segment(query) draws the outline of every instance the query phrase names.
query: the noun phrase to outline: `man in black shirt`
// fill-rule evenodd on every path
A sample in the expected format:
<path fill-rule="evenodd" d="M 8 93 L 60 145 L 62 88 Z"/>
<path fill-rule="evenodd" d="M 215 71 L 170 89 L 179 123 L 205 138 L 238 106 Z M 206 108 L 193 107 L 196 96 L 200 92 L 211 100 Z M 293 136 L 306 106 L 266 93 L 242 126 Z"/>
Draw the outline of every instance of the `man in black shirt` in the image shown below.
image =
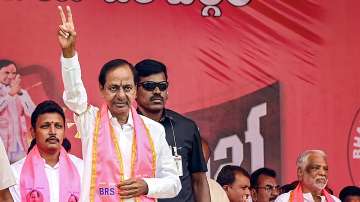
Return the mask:
<path fill-rule="evenodd" d="M 199 131 L 195 122 L 171 110 L 164 108 L 168 97 L 168 93 L 167 89 L 169 84 L 167 80 L 167 71 L 165 65 L 155 60 L 146 59 L 135 65 L 138 75 L 137 100 L 139 113 L 159 122 L 164 126 L 166 133 L 166 137 L 168 144 L 172 147 L 173 155 L 178 167 L 178 172 L 182 185 L 182 189 L 176 198 L 158 200 L 162 202 L 194 202 L 210 202 L 210 194 L 206 174 L 207 170 L 206 163 L 203 156 Z"/>

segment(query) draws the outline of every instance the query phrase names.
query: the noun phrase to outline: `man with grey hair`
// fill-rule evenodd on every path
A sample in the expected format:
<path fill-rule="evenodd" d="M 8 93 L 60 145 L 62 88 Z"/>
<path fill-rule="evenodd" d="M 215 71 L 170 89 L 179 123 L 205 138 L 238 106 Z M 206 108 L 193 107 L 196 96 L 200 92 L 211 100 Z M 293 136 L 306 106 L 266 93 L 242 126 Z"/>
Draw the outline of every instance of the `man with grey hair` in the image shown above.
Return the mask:
<path fill-rule="evenodd" d="M 340 200 L 334 196 L 329 194 L 325 189 L 328 181 L 328 170 L 327 157 L 325 153 L 321 150 L 307 150 L 300 155 L 297 160 L 297 174 L 299 182 L 295 189 L 287 193 L 281 195 L 274 201 L 277 202 L 326 202 L 340 202 Z"/>

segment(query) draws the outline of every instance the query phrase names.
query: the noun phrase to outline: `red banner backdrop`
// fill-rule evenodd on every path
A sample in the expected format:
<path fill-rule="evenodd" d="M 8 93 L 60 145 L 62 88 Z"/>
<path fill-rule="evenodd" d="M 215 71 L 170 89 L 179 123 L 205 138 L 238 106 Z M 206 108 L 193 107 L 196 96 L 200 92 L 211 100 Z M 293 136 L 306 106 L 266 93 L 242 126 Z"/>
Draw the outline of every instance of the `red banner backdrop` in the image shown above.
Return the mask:
<path fill-rule="evenodd" d="M 250 171 L 259 165 L 274 166 L 281 174 L 282 184 L 296 179 L 295 161 L 298 154 L 305 149 L 324 149 L 329 156 L 330 186 L 338 193 L 341 187 L 352 184 L 360 185 L 360 134 L 360 121 L 358 113 L 360 96 L 359 90 L 360 60 L 360 28 L 358 24 L 360 2 L 356 0 L 320 1 L 310 0 L 294 1 L 290 0 L 266 1 L 254 0 L 249 3 L 242 1 L 188 0 L 184 1 L 168 0 L 158 1 L 132 0 L 125 2 L 96 0 L 78 1 L 54 0 L 1 0 L 0 5 L 0 58 L 12 59 L 18 64 L 22 79 L 22 87 L 28 90 L 36 104 L 48 98 L 61 102 L 62 86 L 59 61 L 60 51 L 57 40 L 57 28 L 60 23 L 56 5 L 71 5 L 78 35 L 77 47 L 83 72 L 83 78 L 90 102 L 97 105 L 101 102 L 96 78 L 101 65 L 112 58 L 125 58 L 134 63 L 145 58 L 153 58 L 162 61 L 169 67 L 170 91 L 169 107 L 195 118 L 204 129 L 204 134 L 213 149 L 224 143 L 223 137 L 231 138 L 236 134 L 235 140 L 245 145 L 243 150 L 233 147 L 229 147 L 232 152 L 226 154 L 236 161 L 221 160 L 221 155 L 211 160 L 215 170 L 222 163 L 236 162 L 242 164 Z M 280 99 L 273 111 L 269 111 L 272 102 L 262 106 L 263 114 L 258 116 L 260 126 L 247 121 L 251 106 L 244 97 L 256 93 L 254 101 L 261 100 L 258 92 L 272 87 L 276 86 L 275 97 Z M 252 153 L 246 140 L 246 132 L 250 127 L 260 127 L 260 134 L 266 134 L 263 152 Z M 217 123 L 217 128 L 210 127 L 209 109 L 223 116 L 217 121 L 227 121 L 226 117 L 236 119 L 233 113 L 246 113 L 238 117 L 240 122 L 236 125 L 224 125 L 225 130 L 221 130 L 221 123 Z M 278 164 L 268 164 L 268 152 L 276 154 Z M 79 141 L 72 138 L 74 153 L 80 154 Z M 265 158 L 262 164 L 251 163 L 258 154 Z M 75 128 L 69 129 L 69 136 L 73 135 Z M 228 108 L 237 105 L 235 112 Z M 228 111 L 220 111 L 222 105 Z"/>

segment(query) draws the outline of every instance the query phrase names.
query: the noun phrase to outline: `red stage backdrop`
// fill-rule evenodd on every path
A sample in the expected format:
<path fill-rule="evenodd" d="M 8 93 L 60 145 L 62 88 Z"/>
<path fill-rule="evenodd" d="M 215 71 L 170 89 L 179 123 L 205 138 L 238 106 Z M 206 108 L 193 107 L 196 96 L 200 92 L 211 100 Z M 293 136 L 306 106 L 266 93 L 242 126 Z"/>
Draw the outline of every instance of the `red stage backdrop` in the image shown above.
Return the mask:
<path fill-rule="evenodd" d="M 298 154 L 305 149 L 324 149 L 329 156 L 330 185 L 337 193 L 343 186 L 353 184 L 360 185 L 360 103 L 359 82 L 360 68 L 360 27 L 358 23 L 360 0 L 341 0 L 327 1 L 305 0 L 298 1 L 288 0 L 253 0 L 249 2 L 245 0 L 164 0 L 160 1 L 142 0 L 1 0 L 0 5 L 0 58 L 11 59 L 17 62 L 22 76 L 22 86 L 28 90 L 36 104 L 47 98 L 62 102 L 62 85 L 59 60 L 60 52 L 57 40 L 57 29 L 60 22 L 56 5 L 71 5 L 78 34 L 77 47 L 83 72 L 83 78 L 91 104 L 100 105 L 97 77 L 100 68 L 106 61 L 115 58 L 124 58 L 133 63 L 145 58 L 153 58 L 164 62 L 169 69 L 170 85 L 170 95 L 168 107 L 185 114 L 196 120 L 204 138 L 208 140 L 214 152 L 209 165 L 212 178 L 224 164 L 240 164 L 250 171 L 262 166 L 274 167 L 280 174 L 282 184 L 296 179 L 295 161 Z M 67 133 L 73 143 L 73 153 L 80 155 L 80 141 L 72 137 L 76 129 L 72 126 Z M 71 123 L 71 112 L 68 117 Z"/>

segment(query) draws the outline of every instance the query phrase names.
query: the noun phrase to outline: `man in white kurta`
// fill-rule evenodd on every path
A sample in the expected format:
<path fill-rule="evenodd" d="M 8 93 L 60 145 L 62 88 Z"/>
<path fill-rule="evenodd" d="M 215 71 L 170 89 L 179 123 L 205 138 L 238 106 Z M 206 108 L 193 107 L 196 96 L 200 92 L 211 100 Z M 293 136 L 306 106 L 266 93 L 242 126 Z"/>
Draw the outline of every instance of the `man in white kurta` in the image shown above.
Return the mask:
<path fill-rule="evenodd" d="M 77 54 L 75 52 L 75 42 L 76 34 L 72 20 L 70 8 L 66 8 L 68 17 L 66 20 L 62 8 L 59 8 L 62 21 L 59 32 L 59 42 L 63 52 L 61 59 L 62 73 L 64 85 L 64 93 L 63 98 L 65 103 L 75 114 L 75 122 L 82 141 L 82 151 L 84 162 L 83 184 L 82 188 L 81 201 L 90 201 L 91 171 L 92 166 L 93 142 L 95 127 L 96 115 L 100 108 L 89 105 L 85 88 L 81 79 L 81 72 Z M 114 130 L 123 160 L 124 173 L 124 180 L 131 178 L 131 165 L 132 149 L 134 134 L 134 124 L 131 112 L 128 106 L 134 98 L 136 92 L 133 80 L 135 76 L 130 72 L 128 63 L 122 67 L 115 66 L 114 69 L 105 73 L 105 78 L 115 82 L 115 86 L 105 87 L 109 81 L 100 82 L 101 91 L 108 106 L 108 114 L 111 126 Z M 156 155 L 156 160 L 155 177 L 151 178 L 144 178 L 139 180 L 146 183 L 146 193 L 137 193 L 136 197 L 145 194 L 148 198 L 171 198 L 176 196 L 182 187 L 176 170 L 176 165 L 172 157 L 171 151 L 165 139 L 165 131 L 162 125 L 148 118 L 140 116 L 149 133 L 154 144 L 154 148 Z M 115 117 L 118 111 L 124 111 L 126 108 L 127 117 L 122 117 L 125 122 L 119 123 L 119 117 Z M 134 197 L 129 197 L 124 201 L 135 201 Z M 116 102 L 118 94 L 121 94 L 121 100 Z M 131 79 L 121 80 L 124 76 Z M 122 100 L 123 98 L 126 99 L 126 105 Z M 109 99 L 108 96 L 116 96 Z M 98 87 L 98 84 L 93 85 Z"/>
<path fill-rule="evenodd" d="M 45 163 L 45 172 L 49 183 L 50 193 L 50 202 L 60 202 L 59 199 L 59 163 L 58 163 L 54 166 L 53 167 Z M 19 188 L 20 182 L 20 176 L 23 165 L 25 161 L 25 158 L 24 158 L 20 160 L 11 165 L 11 168 L 13 173 L 15 177 L 16 182 L 15 186 L 11 187 L 10 190 L 12 196 L 14 200 L 14 202 L 21 202 L 20 187 Z M 77 169 L 80 175 L 80 177 L 83 172 L 83 161 L 79 158 L 71 154 L 68 154 L 71 160 Z"/>
<path fill-rule="evenodd" d="M 83 172 L 83 161 L 75 156 L 68 153 L 62 147 L 65 131 L 65 115 L 62 108 L 56 103 L 52 101 L 44 101 L 38 105 L 31 117 L 32 127 L 31 131 L 36 143 L 31 149 L 28 155 L 24 158 L 12 164 L 11 167 L 13 173 L 15 177 L 16 182 L 15 186 L 10 187 L 11 194 L 15 202 L 21 202 L 21 178 L 24 177 L 23 181 L 30 178 L 28 176 L 24 176 L 23 169 L 27 159 L 31 156 L 33 150 L 37 149 L 41 157 L 39 162 L 43 161 L 44 168 L 41 168 L 36 163 L 36 166 L 29 167 L 25 167 L 25 169 L 31 168 L 35 174 L 32 179 L 42 177 L 37 175 L 37 170 L 41 169 L 40 173 L 44 169 L 48 184 L 49 196 L 49 202 L 63 202 L 60 199 L 60 183 L 71 181 L 74 184 L 78 184 L 78 190 L 73 191 L 80 191 L 81 176 Z M 67 156 L 75 169 L 70 169 L 66 166 L 60 167 L 60 165 L 65 165 L 65 163 L 60 164 L 60 152 L 63 152 L 64 156 Z M 61 171 L 67 173 L 78 172 L 71 176 L 79 176 L 79 178 L 65 179 L 60 179 L 60 169 L 64 169 Z M 78 193 L 78 199 L 80 194 Z"/>
<path fill-rule="evenodd" d="M 4 202 L 11 201 L 11 196 L 9 191 L 9 187 L 15 185 L 15 179 L 11 171 L 10 165 L 7 156 L 2 140 L 0 138 L 0 166 L 1 164 L 0 173 L 0 201 L 6 201 Z"/>
<path fill-rule="evenodd" d="M 297 172 L 299 183 L 295 189 L 287 193 L 282 194 L 276 198 L 275 202 L 296 202 L 302 199 L 295 200 L 299 197 L 303 197 L 303 202 L 341 202 L 338 198 L 328 193 L 325 188 L 327 184 L 328 180 L 328 171 L 327 156 L 323 151 L 319 150 L 307 150 L 300 154 L 297 160 Z"/>

